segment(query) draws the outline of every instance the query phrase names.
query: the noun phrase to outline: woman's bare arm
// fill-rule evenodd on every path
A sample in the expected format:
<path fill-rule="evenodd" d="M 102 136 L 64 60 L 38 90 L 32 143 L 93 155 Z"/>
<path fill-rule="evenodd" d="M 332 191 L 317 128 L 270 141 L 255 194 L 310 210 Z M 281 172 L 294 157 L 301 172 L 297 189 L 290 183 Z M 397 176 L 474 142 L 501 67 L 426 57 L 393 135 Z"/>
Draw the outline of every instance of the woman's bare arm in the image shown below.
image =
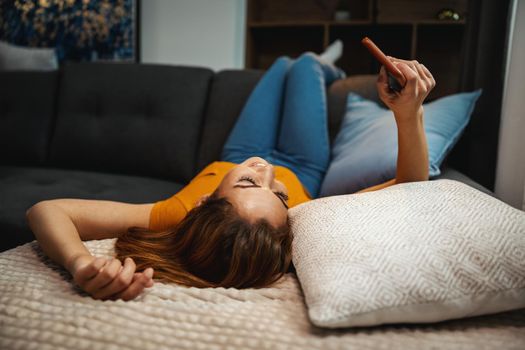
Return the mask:
<path fill-rule="evenodd" d="M 76 282 L 93 296 L 103 298 L 113 291 L 124 291 L 124 285 L 131 287 L 132 282 L 136 281 L 148 282 L 148 279 L 134 273 L 134 264 L 132 260 L 123 266 L 116 258 L 112 261 L 96 260 L 85 247 L 81 241 L 116 237 L 130 226 L 149 227 L 149 215 L 153 204 L 131 204 L 108 201 L 73 199 L 55 199 L 40 202 L 31 207 L 26 213 L 27 220 L 30 227 L 43 250 L 52 260 L 66 268 L 75 278 Z M 124 271 L 120 267 L 125 267 L 124 275 L 119 282 L 104 290 L 100 288 L 103 284 L 109 284 Z M 126 296 L 134 295 L 140 288 L 136 284 Z M 100 284 L 87 281 L 93 279 L 97 282 L 100 278 Z M 97 274 L 100 268 L 102 273 L 100 277 Z"/>
<path fill-rule="evenodd" d="M 380 97 L 387 106 L 393 111 L 397 126 L 398 140 L 398 153 L 396 173 L 396 178 L 381 184 L 367 188 L 358 192 L 366 192 L 381 189 L 398 183 L 428 180 L 429 172 L 428 148 L 424 130 L 423 101 L 435 85 L 435 81 L 428 69 L 416 61 L 406 61 L 390 58 L 407 78 L 407 84 L 399 94 L 388 89 L 386 70 L 382 66 L 379 76 L 377 86 Z"/>

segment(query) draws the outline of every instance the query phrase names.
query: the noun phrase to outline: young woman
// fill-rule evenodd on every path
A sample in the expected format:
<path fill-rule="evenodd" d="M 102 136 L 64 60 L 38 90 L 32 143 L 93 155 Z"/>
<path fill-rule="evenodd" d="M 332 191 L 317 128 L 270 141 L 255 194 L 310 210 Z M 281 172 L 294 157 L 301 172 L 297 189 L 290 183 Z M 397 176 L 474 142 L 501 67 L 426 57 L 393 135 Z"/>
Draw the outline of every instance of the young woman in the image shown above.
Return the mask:
<path fill-rule="evenodd" d="M 337 79 L 344 78 L 344 73 L 329 62 L 312 53 L 306 53 L 294 61 L 285 57 L 278 59 L 261 79 L 249 98 L 223 150 L 222 161 L 212 163 L 198 174 L 185 188 L 170 198 L 156 203 L 138 204 L 76 199 L 58 199 L 39 202 L 27 211 L 28 222 L 45 253 L 53 260 L 66 268 L 73 276 L 75 282 L 95 299 L 133 299 L 153 283 L 154 270 L 156 280 L 198 287 L 261 287 L 271 284 L 287 272 L 291 264 L 291 237 L 287 212 L 289 208 L 316 197 L 330 158 L 325 95 L 325 87 Z M 407 78 L 407 85 L 398 94 L 388 89 L 386 71 L 381 67 L 377 83 L 380 98 L 393 112 L 398 128 L 398 156 L 396 178 L 362 191 L 378 190 L 397 183 L 428 180 L 428 156 L 423 124 L 423 101 L 435 84 L 432 74 L 421 63 L 390 58 Z M 118 237 L 116 248 L 117 255 L 114 259 L 94 258 L 80 240 L 104 239 Z"/>

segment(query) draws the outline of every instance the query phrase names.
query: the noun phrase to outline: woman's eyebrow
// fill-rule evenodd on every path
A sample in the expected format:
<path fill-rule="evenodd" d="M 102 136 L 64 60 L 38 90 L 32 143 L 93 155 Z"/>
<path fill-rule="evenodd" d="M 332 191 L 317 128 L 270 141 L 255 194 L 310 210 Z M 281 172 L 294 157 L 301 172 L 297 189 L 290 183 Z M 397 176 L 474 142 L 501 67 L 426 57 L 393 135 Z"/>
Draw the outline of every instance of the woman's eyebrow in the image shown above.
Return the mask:
<path fill-rule="evenodd" d="M 261 188 L 261 186 L 253 184 L 251 185 L 244 185 L 236 184 L 238 185 L 234 185 L 233 188 L 243 188 L 241 189 L 248 188 Z M 281 202 L 286 209 L 289 209 L 288 205 L 287 205 L 282 197 L 281 197 L 276 193 L 272 191 L 274 194 Z"/>

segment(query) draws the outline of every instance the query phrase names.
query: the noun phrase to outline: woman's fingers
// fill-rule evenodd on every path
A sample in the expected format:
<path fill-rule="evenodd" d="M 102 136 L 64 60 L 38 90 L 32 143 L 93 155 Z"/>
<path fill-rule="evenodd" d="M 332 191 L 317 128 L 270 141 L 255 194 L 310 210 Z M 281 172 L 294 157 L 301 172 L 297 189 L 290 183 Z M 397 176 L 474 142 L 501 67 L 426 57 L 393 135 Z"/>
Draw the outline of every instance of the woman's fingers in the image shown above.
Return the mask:
<path fill-rule="evenodd" d="M 387 56 L 394 64 L 399 63 L 403 63 L 407 65 L 415 72 L 419 74 L 418 66 L 422 65 L 416 60 L 405 60 L 389 56 Z M 424 74 L 423 77 L 425 77 Z"/>
<path fill-rule="evenodd" d="M 384 66 L 382 66 L 379 73 L 377 82 L 376 83 L 378 91 L 380 95 L 388 96 L 394 93 L 390 90 L 388 83 L 388 78 L 386 70 Z"/>
<path fill-rule="evenodd" d="M 110 283 L 118 274 L 121 266 L 122 266 L 120 260 L 112 258 L 114 259 L 109 260 L 103 268 L 99 270 L 98 274 L 94 277 L 85 283 L 84 288 L 87 292 L 93 295 L 93 293 Z"/>
<path fill-rule="evenodd" d="M 381 66 L 378 78 L 378 83 L 387 84 L 387 75 L 386 70 L 384 66 Z"/>
<path fill-rule="evenodd" d="M 396 67 L 398 68 L 405 77 L 406 79 L 406 84 L 404 88 L 403 89 L 411 92 L 415 90 L 418 83 L 418 79 L 419 75 L 418 76 L 417 70 L 412 64 L 408 64 L 404 62 L 395 62 Z"/>
<path fill-rule="evenodd" d="M 423 68 L 423 65 L 419 64 L 417 64 L 416 67 L 417 70 L 420 78 L 422 82 L 424 82 L 425 93 L 426 91 L 427 93 L 433 88 L 433 84 L 431 79 L 428 77 L 427 76 Z"/>
<path fill-rule="evenodd" d="M 135 298 L 141 294 L 144 289 L 153 286 L 153 282 L 152 278 L 154 272 L 152 268 L 148 268 L 141 273 L 135 273 L 131 285 L 123 291 L 113 296 L 112 299 L 122 299 L 126 301 L 131 300 Z"/>
<path fill-rule="evenodd" d="M 406 84 L 400 92 L 395 93 L 384 87 L 385 85 L 384 81 L 386 73 L 383 66 L 379 76 L 377 85 L 379 94 L 381 99 L 394 113 L 394 115 L 403 116 L 411 116 L 420 112 L 423 102 L 432 88 L 435 86 L 435 81 L 431 74 L 426 67 L 415 60 L 409 61 L 387 56 L 399 70 L 406 79 Z"/>
<path fill-rule="evenodd" d="M 378 88 L 382 90 L 386 88 L 388 88 L 388 80 L 386 71 L 384 67 L 385 66 L 381 66 L 377 81 Z"/>
<path fill-rule="evenodd" d="M 411 64 L 409 63 L 417 62 L 417 61 L 400 59 L 395 57 L 389 56 L 387 56 L 391 61 L 396 62 L 402 62 L 406 64 Z"/>
<path fill-rule="evenodd" d="M 99 257 L 94 259 L 89 263 L 78 268 L 75 273 L 74 278 L 75 282 L 95 299 L 110 299 L 115 300 L 121 298 L 124 300 L 130 300 L 135 298 L 143 292 L 144 288 L 152 287 L 154 283 L 152 278 L 154 273 L 153 269 L 149 268 L 142 272 L 136 272 L 136 265 L 132 258 L 126 258 L 123 266 L 119 259 L 108 259 Z"/>
<path fill-rule="evenodd" d="M 390 56 L 386 56 L 395 63 L 396 62 L 401 62 L 406 64 L 411 67 L 414 71 L 416 71 L 421 78 L 427 82 L 430 89 L 434 87 L 436 83 L 434 78 L 430 72 L 424 65 L 420 63 L 416 60 L 412 60 L 410 61 L 397 58 Z"/>
<path fill-rule="evenodd" d="M 416 61 L 406 61 L 397 59 L 393 62 L 399 70 L 404 74 L 407 81 L 405 88 L 407 92 L 414 95 L 414 97 L 421 97 L 424 101 L 424 99 L 432 89 L 434 87 L 435 83 L 433 79 L 428 77 L 423 65 Z"/>
<path fill-rule="evenodd" d="M 435 80 L 433 76 L 427 68 L 422 63 L 421 66 L 426 77 L 431 81 L 432 85 L 433 88 L 436 84 Z"/>
<path fill-rule="evenodd" d="M 97 290 L 92 294 L 94 298 L 99 299 L 103 299 L 107 298 L 124 290 L 129 286 L 132 281 L 135 272 L 136 266 L 134 262 L 131 258 L 126 258 L 124 261 L 124 265 L 120 267 L 119 271 L 114 279 L 110 283 L 103 287 Z"/>
<path fill-rule="evenodd" d="M 89 280 L 96 276 L 101 268 L 107 263 L 107 259 L 101 257 L 97 257 L 88 264 L 80 267 L 76 270 L 74 275 L 74 279 L 76 283 L 82 286 Z"/>

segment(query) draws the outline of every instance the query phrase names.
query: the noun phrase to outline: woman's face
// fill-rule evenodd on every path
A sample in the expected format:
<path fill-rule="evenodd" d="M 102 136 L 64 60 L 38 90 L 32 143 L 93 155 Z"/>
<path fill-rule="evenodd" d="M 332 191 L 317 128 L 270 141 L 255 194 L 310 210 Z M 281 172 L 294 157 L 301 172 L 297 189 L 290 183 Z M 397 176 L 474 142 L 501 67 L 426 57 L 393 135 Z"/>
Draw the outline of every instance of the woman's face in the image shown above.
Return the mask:
<path fill-rule="evenodd" d="M 276 227 L 286 224 L 288 207 L 287 204 L 288 192 L 283 183 L 275 179 L 274 167 L 262 158 L 258 157 L 253 157 L 246 160 L 242 163 L 231 169 L 225 176 L 217 189 L 217 193 L 220 197 L 224 197 L 234 205 L 241 216 L 251 222 L 254 222 L 259 219 L 266 219 L 272 225 Z"/>

